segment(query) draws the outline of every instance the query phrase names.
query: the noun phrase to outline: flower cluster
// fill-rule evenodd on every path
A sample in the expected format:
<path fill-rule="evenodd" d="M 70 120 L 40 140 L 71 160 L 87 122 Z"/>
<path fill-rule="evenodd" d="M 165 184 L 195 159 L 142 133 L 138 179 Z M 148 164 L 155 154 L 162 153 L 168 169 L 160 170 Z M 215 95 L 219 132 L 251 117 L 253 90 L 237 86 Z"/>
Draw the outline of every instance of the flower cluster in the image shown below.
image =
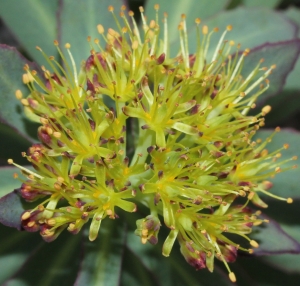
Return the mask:
<path fill-rule="evenodd" d="M 120 30 L 106 29 L 100 24 L 97 28 L 102 40 L 88 38 L 92 54 L 82 63 L 78 74 L 68 43 L 63 52 L 55 41 L 63 66 L 52 57 L 44 56 L 52 70 L 42 67 L 40 71 L 31 70 L 26 65 L 23 80 L 30 90 L 30 95 L 25 99 L 19 90 L 15 94 L 21 101 L 29 117 L 39 121 L 38 136 L 41 143 L 32 145 L 23 155 L 35 168 L 34 172 L 22 168 L 27 177 L 20 189 L 21 196 L 27 201 L 36 203 L 34 208 L 23 213 L 21 219 L 23 228 L 27 231 L 38 231 L 46 241 L 52 241 L 65 229 L 76 235 L 86 223 L 90 222 L 89 240 L 96 240 L 102 220 L 106 218 L 115 219 L 119 208 L 127 212 L 135 212 L 139 204 L 149 207 L 149 215 L 138 220 L 136 233 L 143 243 L 157 244 L 159 231 L 162 222 L 171 230 L 163 245 L 163 255 L 168 257 L 177 238 L 185 260 L 197 269 L 207 268 L 213 272 L 215 257 L 223 261 L 228 270 L 230 279 L 235 282 L 235 276 L 227 264 L 236 260 L 237 250 L 253 251 L 246 246 L 242 247 L 230 239 L 227 234 L 239 235 L 246 239 L 252 247 L 258 247 L 258 243 L 248 237 L 253 227 L 265 221 L 259 218 L 260 212 L 254 212 L 247 206 L 250 201 L 261 207 L 267 207 L 258 194 L 269 194 L 271 183 L 266 179 L 283 170 L 279 167 L 287 161 L 278 161 L 281 149 L 269 154 L 265 148 L 278 129 L 264 142 L 252 139 L 256 132 L 264 123 L 264 116 L 271 110 L 270 106 L 266 106 L 255 116 L 248 116 L 248 111 L 255 107 L 255 100 L 270 86 L 267 77 L 276 66 L 262 67 L 263 59 L 247 77 L 242 76 L 243 61 L 250 51 L 239 52 L 241 46 L 224 40 L 226 35 L 233 27 L 227 26 L 215 48 L 209 46 L 211 36 L 219 31 L 216 27 L 211 31 L 206 25 L 200 26 L 200 19 L 195 20 L 197 45 L 190 54 L 184 14 L 179 24 L 179 50 L 176 56 L 171 55 L 169 50 L 167 14 L 163 17 L 163 27 L 159 26 L 158 14 L 159 6 L 155 5 L 157 12 L 156 20 L 147 21 L 141 7 L 142 31 L 138 29 L 132 10 L 125 17 L 125 7 L 121 7 L 120 20 L 116 17 L 113 6 L 109 8 Z M 278 198 L 291 203 L 292 199 Z"/>

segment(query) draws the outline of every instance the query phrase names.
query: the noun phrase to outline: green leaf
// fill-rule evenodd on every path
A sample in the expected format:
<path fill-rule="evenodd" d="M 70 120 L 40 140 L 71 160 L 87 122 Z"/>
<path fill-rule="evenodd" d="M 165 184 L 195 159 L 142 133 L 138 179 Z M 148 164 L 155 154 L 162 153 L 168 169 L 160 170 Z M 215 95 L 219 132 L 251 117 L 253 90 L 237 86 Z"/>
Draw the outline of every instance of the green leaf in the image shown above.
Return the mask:
<path fill-rule="evenodd" d="M 278 269 L 283 271 L 287 273 L 300 273 L 300 267 L 299 269 L 300 261 L 300 255 L 292 254 L 284 254 L 280 255 L 276 255 L 268 256 L 264 257 L 264 261 Z M 284 230 L 287 233 L 297 240 L 299 243 L 300 241 L 300 226 L 298 225 L 282 225 L 281 223 L 281 226 Z"/>
<path fill-rule="evenodd" d="M 155 285 L 156 286 L 166 285 L 167 286 L 169 285 L 168 280 L 169 282 L 168 276 L 165 276 L 164 282 L 158 280 L 156 274 L 149 270 L 147 266 L 143 264 L 143 262 L 138 255 L 130 250 L 130 249 L 126 247 L 124 253 L 124 264 L 121 278 L 120 285 L 125 286 L 129 285 L 134 286 L 138 286 L 142 285 L 149 286 Z M 160 270 L 164 273 L 164 268 Z M 125 262 L 130 261 L 130 264 Z"/>
<path fill-rule="evenodd" d="M 255 47 L 263 44 L 267 42 L 273 43 L 276 42 L 289 40 L 295 38 L 296 34 L 296 27 L 290 23 L 288 19 L 282 15 L 271 10 L 261 8 L 259 9 L 248 9 L 241 7 L 233 10 L 224 11 L 213 17 L 202 22 L 205 24 L 211 29 L 215 27 L 219 27 L 221 32 L 224 31 L 229 24 L 233 26 L 233 30 L 227 34 L 226 39 L 235 41 L 236 44 L 240 43 L 242 45 L 242 49 Z M 214 47 L 216 47 L 220 37 L 220 33 L 213 35 L 210 42 L 210 55 L 214 54 Z M 192 35 L 190 45 L 192 47 L 196 47 L 197 38 L 194 35 L 194 31 L 189 34 Z"/>
<path fill-rule="evenodd" d="M 92 43 L 95 38 L 100 39 L 100 45 L 105 46 L 103 39 L 100 36 L 97 31 L 97 25 L 101 23 L 107 32 L 108 28 L 118 29 L 111 12 L 108 11 L 108 6 L 113 4 L 117 17 L 121 7 L 124 3 L 122 0 L 98 1 L 100 0 L 79 0 L 75 1 L 71 0 L 62 0 L 59 15 L 59 24 L 60 41 L 62 45 L 69 43 L 71 44 L 71 51 L 78 69 L 79 70 L 81 61 L 87 59 L 90 55 L 91 48 L 86 38 L 91 35 Z"/>
<path fill-rule="evenodd" d="M 291 73 L 287 79 L 285 87 L 287 88 L 285 89 L 290 89 L 294 90 L 297 89 L 297 93 L 298 99 L 300 96 L 300 83 L 299 79 L 300 69 L 300 61 L 298 57 L 298 61 L 295 61 L 295 64 L 293 72 Z M 289 8 L 285 13 L 286 16 L 293 21 L 294 24 L 297 25 L 298 29 L 298 38 L 300 38 L 300 10 L 295 8 Z"/>
<path fill-rule="evenodd" d="M 294 121 L 292 117 L 300 110 L 300 105 L 295 103 L 299 102 L 300 98 L 300 83 L 299 79 L 300 69 L 300 61 L 298 55 L 298 60 L 295 59 L 293 69 L 289 74 L 287 78 L 285 83 L 284 90 L 277 96 L 268 99 L 265 103 L 272 106 L 272 112 L 266 116 L 266 120 L 267 119 L 266 123 L 271 126 L 275 126 L 284 122 L 290 122 Z M 295 8 L 291 8 L 285 11 L 284 10 L 284 15 L 291 19 L 295 25 L 297 25 L 300 29 L 300 10 Z M 298 30 L 298 39 L 300 36 L 300 30 Z M 291 125 L 287 123 L 286 125 Z M 286 55 L 286 51 L 284 54 Z"/>
<path fill-rule="evenodd" d="M 286 10 L 285 9 L 284 14 L 293 21 L 296 25 L 300 26 L 300 9 L 297 8 L 293 6 L 291 6 Z M 298 31 L 298 35 L 300 35 L 300 31 Z"/>
<path fill-rule="evenodd" d="M 0 161 L 2 165 L 6 164 L 7 160 L 10 158 L 12 159 L 19 164 L 23 165 L 28 164 L 28 163 L 27 159 L 21 156 L 21 152 L 23 152 L 27 150 L 30 145 L 26 139 L 25 141 L 23 137 L 18 134 L 13 129 L 6 125 L 2 124 L 0 124 L 0 134 L 1 140 L 0 157 Z M 0 197 L 1 195 L 1 190 L 0 191 Z M 0 176 L 0 181 L 1 179 L 1 174 Z M 11 143 L 13 142 L 14 144 Z M 1 184 L 0 187 L 1 188 Z"/>
<path fill-rule="evenodd" d="M 300 197 L 299 183 L 300 169 L 296 168 L 297 169 L 292 169 L 282 173 L 277 174 L 274 178 L 269 180 L 274 184 L 271 190 L 271 193 L 286 198 L 290 197 L 294 199 L 299 199 Z M 275 151 L 280 148 L 287 143 L 290 145 L 289 149 L 281 151 L 282 157 L 278 161 L 289 159 L 299 154 L 300 137 L 300 133 L 296 131 L 285 129 L 280 132 L 273 137 L 272 141 L 266 147 L 270 152 Z M 273 131 L 267 130 L 262 130 L 257 132 L 256 138 L 260 138 L 263 140 L 271 135 Z M 292 160 L 281 166 L 282 169 L 289 168 L 298 163 L 299 165 L 299 159 L 295 161 Z"/>
<path fill-rule="evenodd" d="M 45 64 L 45 60 L 41 53 L 35 49 L 35 46 L 40 46 L 48 55 L 56 55 L 57 53 L 55 46 L 53 44 L 53 40 L 57 39 L 56 30 L 56 13 L 58 2 L 58 0 L 45 1 L 33 0 L 24 0 L 20 1 L 16 0 L 11 0 L 9 1 L 0 1 L 0 16 L 22 45 L 30 56 L 36 61 L 41 64 Z"/>
<path fill-rule="evenodd" d="M 73 236 L 72 234 L 65 232 L 60 235 L 58 239 L 50 243 L 40 242 L 36 251 L 31 254 L 22 266 L 17 272 L 4 282 L 6 286 L 22 286 L 41 285 L 45 286 L 60 285 L 74 285 L 74 281 L 76 280 L 76 274 L 79 268 L 81 245 L 82 236 L 78 235 Z M 31 243 L 34 243 L 35 239 L 31 238 Z M 32 238 L 35 234 L 30 234 Z"/>
<path fill-rule="evenodd" d="M 275 221 L 264 215 L 261 215 L 262 219 L 268 219 L 270 223 L 264 223 L 260 226 L 254 229 L 253 233 L 250 235 L 252 240 L 253 239 L 259 243 L 259 248 L 254 249 L 254 255 L 266 255 L 288 253 L 295 253 L 300 254 L 300 243 L 298 242 L 282 229 L 280 225 Z"/>
<path fill-rule="evenodd" d="M 271 266 L 262 259 L 262 257 L 254 257 L 250 259 L 248 258 L 240 258 L 238 262 L 239 262 L 238 269 L 236 273 L 247 273 L 250 278 L 251 278 L 253 282 L 251 285 L 268 286 L 298 285 L 300 280 L 300 274 L 287 274 Z M 244 285 L 243 280 L 239 279 L 239 275 L 237 275 L 238 285 Z"/>
<path fill-rule="evenodd" d="M 0 45 L 0 96 L 1 105 L 0 114 L 0 121 L 5 124 L 11 127 L 23 137 L 29 141 L 33 142 L 32 137 L 28 136 L 28 130 L 32 129 L 36 129 L 36 125 L 32 123 L 25 119 L 23 111 L 23 107 L 19 101 L 15 96 L 15 92 L 17 89 L 21 90 L 24 96 L 27 96 L 28 92 L 27 88 L 22 82 L 22 76 L 24 72 L 23 68 L 25 64 L 28 64 L 32 69 L 36 69 L 36 66 L 25 59 L 19 54 L 15 48 L 9 47 L 5 45 Z"/>
<path fill-rule="evenodd" d="M 258 99 L 257 104 L 264 102 L 267 98 L 272 96 L 276 94 L 281 91 L 284 85 L 286 77 L 293 68 L 294 64 L 298 57 L 300 52 L 300 39 L 295 39 L 290 41 L 275 43 L 267 43 L 259 47 L 253 49 L 247 57 L 245 57 L 244 66 L 242 72 L 243 76 L 248 76 L 258 63 L 260 59 L 264 59 L 262 66 L 268 68 L 276 63 L 276 69 L 272 71 L 271 75 L 268 76 L 268 80 L 270 81 L 270 86 Z M 264 73 L 262 70 L 261 75 Z"/>
<path fill-rule="evenodd" d="M 21 182 L 13 177 L 13 176 L 15 173 L 19 175 L 21 175 L 21 171 L 17 168 L 8 166 L 10 167 L 0 167 L 0 198 L 6 195 L 11 192 L 15 189 L 19 188 L 21 186 Z M 26 166 L 26 168 L 31 170 L 34 169 L 30 166 Z"/>
<path fill-rule="evenodd" d="M 4 196 L 0 199 L 0 223 L 1 223 L 7 226 L 16 228 L 21 231 L 21 220 L 20 218 L 25 209 L 22 204 L 22 199 L 18 193 L 18 190 L 15 190 L 10 193 Z"/>
<path fill-rule="evenodd" d="M 162 19 L 164 12 L 167 12 L 168 16 L 167 20 L 168 22 L 168 31 L 170 43 L 174 41 L 178 38 L 179 33 L 177 27 L 181 20 L 181 15 L 186 13 L 187 17 L 186 20 L 187 26 L 187 30 L 195 26 L 195 19 L 198 18 L 205 19 L 215 14 L 220 11 L 226 7 L 229 1 L 225 0 L 212 1 L 210 0 L 200 0 L 202 1 L 194 0 L 177 1 L 170 4 L 170 0 L 163 0 L 159 1 L 155 0 L 148 0 L 145 7 L 146 15 L 149 20 L 156 19 L 156 12 L 154 8 L 155 4 L 159 3 L 160 7 L 159 12 L 160 19 Z M 161 24 L 161 21 L 158 23 Z"/>
<path fill-rule="evenodd" d="M 30 233 L 17 231 L 16 229 L 9 228 L 4 226 L 0 224 L 0 242 L 1 246 L 0 251 L 0 284 L 4 286 L 4 282 L 17 272 L 22 266 L 29 257 L 31 253 L 39 249 L 43 243 L 38 235 Z"/>
<path fill-rule="evenodd" d="M 95 241 L 91 242 L 88 239 L 89 233 L 88 235 L 89 230 L 85 228 L 84 233 L 83 255 L 80 270 L 78 273 L 75 284 L 76 286 L 93 285 L 102 286 L 100 285 L 110 286 L 119 285 L 120 276 L 121 274 L 122 258 L 126 235 L 126 228 L 117 221 L 110 219 L 105 219 L 101 225 L 99 236 Z"/>
<path fill-rule="evenodd" d="M 243 4 L 247 7 L 256 7 L 256 6 L 260 7 L 264 7 L 273 8 L 277 6 L 280 2 L 280 0 L 263 0 L 265 1 L 257 0 L 243 0 Z"/>

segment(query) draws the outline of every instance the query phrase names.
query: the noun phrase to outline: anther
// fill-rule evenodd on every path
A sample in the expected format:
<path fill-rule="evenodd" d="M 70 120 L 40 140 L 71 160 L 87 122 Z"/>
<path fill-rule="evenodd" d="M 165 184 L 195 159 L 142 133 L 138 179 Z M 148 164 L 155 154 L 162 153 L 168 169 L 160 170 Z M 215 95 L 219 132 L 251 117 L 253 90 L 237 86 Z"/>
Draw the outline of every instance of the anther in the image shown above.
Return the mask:
<path fill-rule="evenodd" d="M 236 277 L 234 273 L 235 272 L 230 272 L 229 275 L 229 280 L 230 278 L 231 282 L 235 283 L 233 282 L 236 282 Z"/>
<path fill-rule="evenodd" d="M 21 217 L 22 220 L 27 220 L 31 215 L 31 213 L 27 211 L 27 212 L 24 213 Z"/>
<path fill-rule="evenodd" d="M 291 198 L 287 198 L 287 203 L 289 204 L 293 203 L 293 199 Z"/>
<path fill-rule="evenodd" d="M 252 245 L 254 248 L 258 248 L 259 246 L 259 244 L 254 240 L 250 240 L 251 247 Z"/>
<path fill-rule="evenodd" d="M 268 105 L 264 107 L 263 106 L 262 111 L 264 115 L 269 113 L 271 111 L 271 107 L 272 106 Z"/>
<path fill-rule="evenodd" d="M 16 98 L 20 100 L 23 96 L 21 91 L 20 90 L 16 90 L 15 94 Z"/>
<path fill-rule="evenodd" d="M 97 30 L 99 34 L 103 34 L 105 32 L 104 27 L 100 24 L 97 25 Z"/>

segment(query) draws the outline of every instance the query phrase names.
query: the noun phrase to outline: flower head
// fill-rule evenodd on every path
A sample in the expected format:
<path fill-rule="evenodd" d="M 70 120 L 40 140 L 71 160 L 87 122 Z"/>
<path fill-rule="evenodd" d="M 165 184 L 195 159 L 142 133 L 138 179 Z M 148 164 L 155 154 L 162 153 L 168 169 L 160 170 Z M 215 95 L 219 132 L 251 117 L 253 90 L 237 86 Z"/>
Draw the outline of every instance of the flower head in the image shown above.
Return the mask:
<path fill-rule="evenodd" d="M 42 144 L 35 144 L 22 154 L 36 168 L 34 172 L 22 168 L 28 179 L 22 181 L 21 194 L 26 201 L 39 201 L 34 208 L 23 213 L 21 218 L 24 229 L 28 231 L 39 231 L 46 241 L 53 241 L 64 228 L 75 235 L 90 220 L 90 240 L 96 239 L 102 220 L 106 218 L 118 219 L 118 208 L 133 213 L 139 203 L 150 208 L 150 215 L 137 221 L 136 234 L 141 237 L 142 243 L 157 243 L 161 220 L 171 230 L 163 246 L 163 255 L 168 256 L 177 238 L 181 252 L 187 262 L 197 269 L 207 268 L 213 272 L 215 258 L 222 260 L 228 270 L 230 279 L 235 282 L 235 276 L 227 264 L 236 260 L 238 250 L 253 252 L 249 247 L 259 247 L 258 243 L 249 237 L 253 227 L 266 221 L 259 218 L 260 212 L 254 212 L 248 206 L 249 200 L 260 207 L 267 207 L 258 194 L 263 193 L 275 197 L 268 192 L 271 184 L 267 179 L 286 169 L 279 167 L 287 161 L 280 161 L 280 153 L 287 145 L 272 153 L 268 153 L 266 149 L 268 143 L 279 129 L 267 140 L 262 142 L 253 138 L 257 130 L 264 125 L 264 116 L 271 110 L 270 106 L 266 106 L 255 116 L 249 116 L 248 112 L 255 107 L 255 101 L 269 86 L 268 76 L 275 67 L 262 67 L 263 59 L 246 77 L 242 76 L 243 61 L 250 51 L 240 52 L 240 46 L 224 39 L 233 27 L 227 26 L 216 47 L 210 47 L 210 39 L 219 29 L 200 25 L 200 19 L 196 19 L 197 47 L 189 47 L 185 20 L 186 16 L 182 15 L 178 28 L 179 36 L 179 50 L 176 56 L 171 55 L 169 49 L 167 15 L 163 17 L 163 27 L 159 26 L 158 7 L 156 4 L 157 15 L 156 20 L 147 21 L 141 7 L 142 31 L 138 29 L 131 10 L 128 14 L 129 21 L 125 15 L 125 7 L 121 8 L 120 20 L 115 16 L 113 7 L 108 7 L 118 26 L 118 31 L 97 25 L 101 40 L 88 38 L 92 52 L 82 64 L 79 73 L 73 59 L 70 45 L 66 43 L 65 48 L 71 63 L 70 67 L 56 40 L 55 44 L 63 61 L 63 67 L 52 57 L 45 56 L 52 71 L 42 67 L 42 75 L 26 66 L 26 73 L 23 79 L 30 89 L 30 95 L 25 99 L 16 91 L 31 118 L 39 119 L 38 136 Z M 240 235 L 250 244 L 241 246 L 234 242 L 234 237 L 226 234 Z M 278 198 L 291 203 L 292 199 Z"/>

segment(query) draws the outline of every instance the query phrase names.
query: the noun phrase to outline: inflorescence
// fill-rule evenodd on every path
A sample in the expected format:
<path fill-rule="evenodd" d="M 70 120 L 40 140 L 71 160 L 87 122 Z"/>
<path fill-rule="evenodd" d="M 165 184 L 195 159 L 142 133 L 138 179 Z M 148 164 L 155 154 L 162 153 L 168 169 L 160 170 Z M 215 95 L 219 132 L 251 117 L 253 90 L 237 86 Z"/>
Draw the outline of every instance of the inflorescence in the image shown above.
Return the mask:
<path fill-rule="evenodd" d="M 200 26 L 200 19 L 196 19 L 197 47 L 189 48 L 184 14 L 178 26 L 180 47 L 177 56 L 171 56 L 168 37 L 167 14 L 163 17 L 163 29 L 159 24 L 158 15 L 159 5 L 154 5 L 157 12 L 156 20 L 147 21 L 141 8 L 142 30 L 138 29 L 132 10 L 125 17 L 125 7 L 121 7 L 120 20 L 116 17 L 113 7 L 108 7 L 116 21 L 119 30 L 108 29 L 106 33 L 102 25 L 96 26 L 102 40 L 88 38 L 92 54 L 82 63 L 78 74 L 70 49 L 70 44 L 65 44 L 65 54 L 55 40 L 63 65 L 37 47 L 44 55 L 52 71 L 42 67 L 42 72 L 31 70 L 26 65 L 23 80 L 30 90 L 30 95 L 25 99 L 20 91 L 16 92 L 30 118 L 37 119 L 42 124 L 38 129 L 39 144 L 33 144 L 23 155 L 34 166 L 34 172 L 19 166 L 27 177 L 22 183 L 20 194 L 28 202 L 37 202 L 33 209 L 25 211 L 20 218 L 25 231 L 39 231 L 44 240 L 53 241 L 65 229 L 76 235 L 86 223 L 90 222 L 89 240 L 96 240 L 102 220 L 106 218 L 115 219 L 119 208 L 127 212 L 135 212 L 139 204 L 149 207 L 149 215 L 138 220 L 136 234 L 141 237 L 142 243 L 156 244 L 162 222 L 171 230 L 163 245 L 163 256 L 169 256 L 175 240 L 179 242 L 181 252 L 187 262 L 197 269 L 207 268 L 213 272 L 215 257 L 224 262 L 232 281 L 237 280 L 227 264 L 236 260 L 237 250 L 253 253 L 251 248 L 241 246 L 228 238 L 227 233 L 240 235 L 255 249 L 259 244 L 248 237 L 253 227 L 265 221 L 259 218 L 260 211 L 254 212 L 248 207 L 249 200 L 263 208 L 267 206 L 258 195 L 263 193 L 291 203 L 292 199 L 279 198 L 269 193 L 272 183 L 267 179 L 284 170 L 280 166 L 287 162 L 278 160 L 282 149 L 288 148 L 287 144 L 275 152 L 269 153 L 265 148 L 279 128 L 265 141 L 252 139 L 256 132 L 264 123 L 264 116 L 272 109 L 267 105 L 255 116 L 246 115 L 255 107 L 255 101 L 269 86 L 268 76 L 276 66 L 265 68 L 262 59 L 250 74 L 242 76 L 243 61 L 250 51 L 240 52 L 240 45 L 224 40 L 226 35 L 233 27 L 228 26 L 221 36 L 216 48 L 209 47 L 210 39 L 219 29 L 210 30 L 206 25 Z"/>

